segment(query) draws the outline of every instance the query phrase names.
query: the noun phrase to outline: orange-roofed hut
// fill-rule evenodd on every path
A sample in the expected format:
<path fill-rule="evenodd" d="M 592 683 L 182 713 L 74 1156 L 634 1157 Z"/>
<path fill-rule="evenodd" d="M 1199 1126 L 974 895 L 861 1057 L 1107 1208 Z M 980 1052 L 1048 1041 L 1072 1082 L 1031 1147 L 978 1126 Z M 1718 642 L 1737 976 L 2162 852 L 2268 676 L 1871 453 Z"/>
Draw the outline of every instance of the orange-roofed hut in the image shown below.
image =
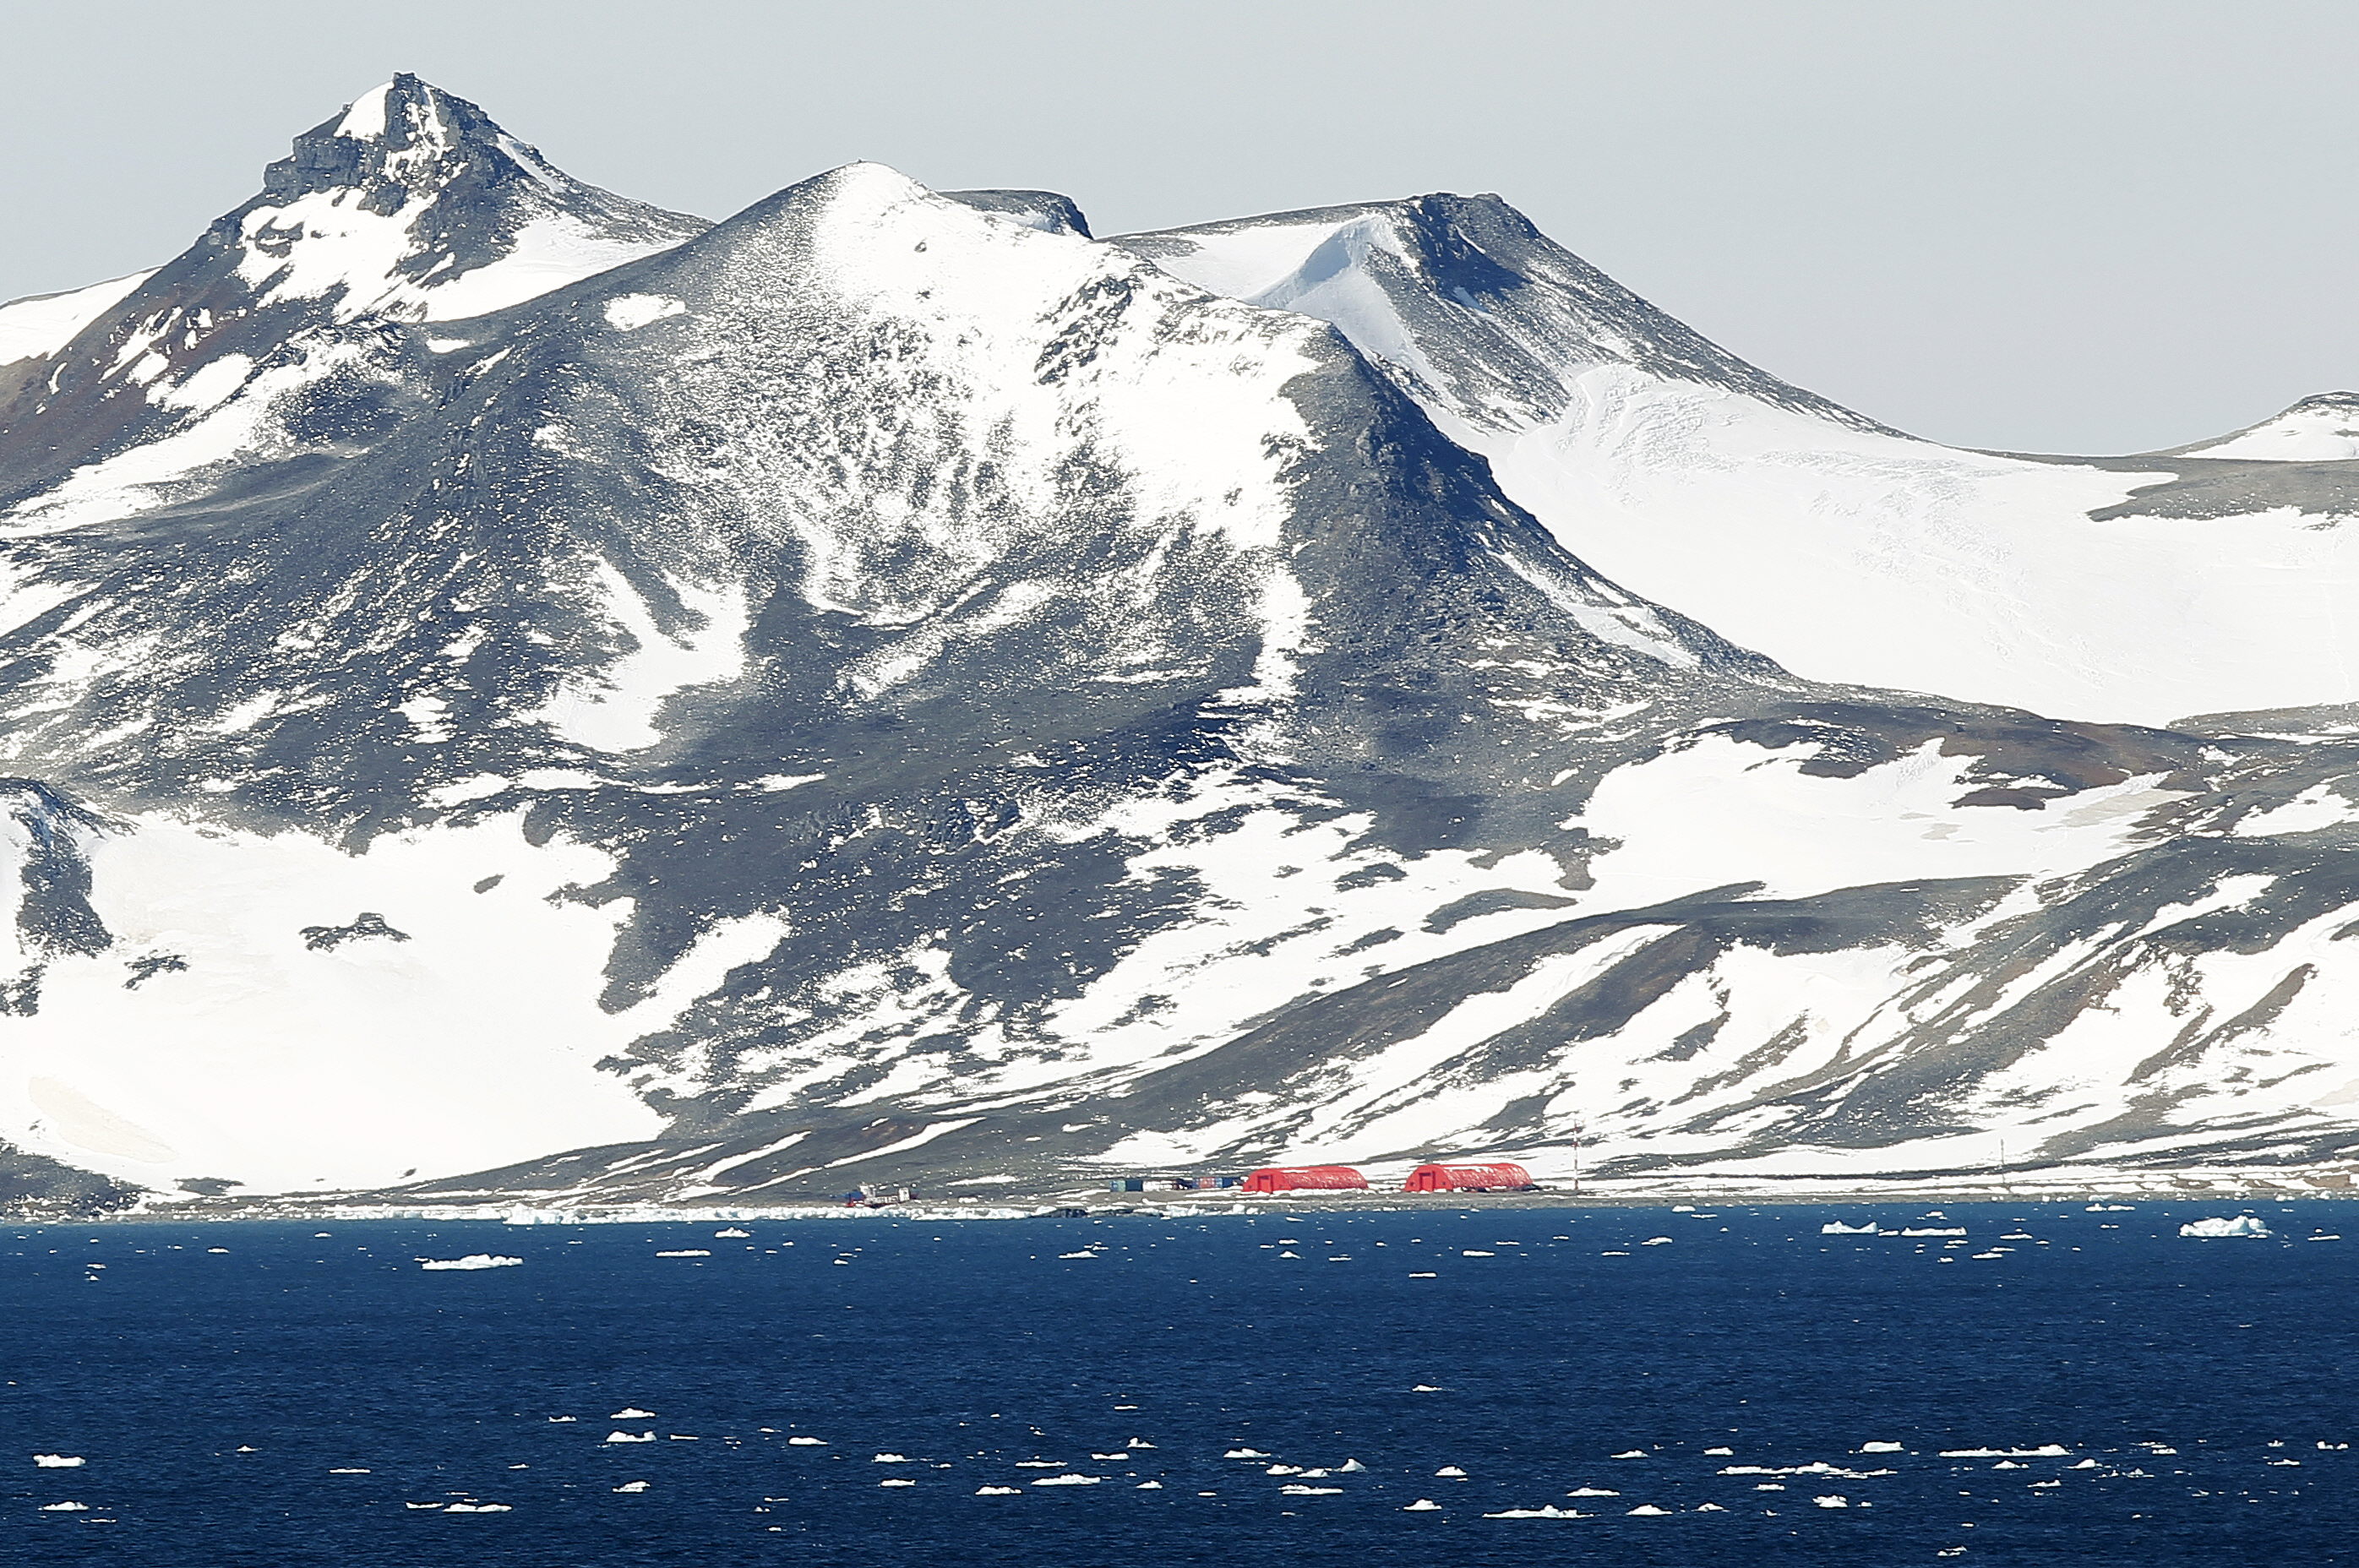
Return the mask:
<path fill-rule="evenodd" d="M 1518 1163 L 1502 1161 L 1495 1162 L 1431 1162 L 1419 1166 L 1409 1176 L 1402 1191 L 1412 1192 L 1467 1191 L 1487 1192 L 1532 1190 L 1536 1185 L 1527 1170 Z"/>

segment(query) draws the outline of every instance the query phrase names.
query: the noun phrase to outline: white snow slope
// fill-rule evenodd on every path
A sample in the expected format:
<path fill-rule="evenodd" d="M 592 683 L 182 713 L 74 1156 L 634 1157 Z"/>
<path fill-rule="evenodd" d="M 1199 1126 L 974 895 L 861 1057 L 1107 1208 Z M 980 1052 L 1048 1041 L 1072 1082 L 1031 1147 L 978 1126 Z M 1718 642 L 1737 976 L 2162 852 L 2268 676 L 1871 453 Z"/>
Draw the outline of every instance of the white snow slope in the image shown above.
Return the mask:
<path fill-rule="evenodd" d="M 1520 224 L 1461 223 L 1456 234 L 1516 280 L 1481 297 L 1451 283 L 1419 234 L 1418 202 L 1255 219 L 1128 238 L 1169 269 L 1218 293 L 1327 319 L 1394 375 L 1452 439 L 1490 460 L 1502 487 L 1599 572 L 1810 677 L 2020 706 L 2056 715 L 2158 724 L 2186 714 L 2359 700 L 2359 530 L 2341 516 L 2264 504 L 2202 519 L 2141 513 L 2136 493 L 2204 465 L 2168 456 L 2112 467 L 1952 450 L 1806 406 L 1776 406 L 1745 385 L 1647 364 L 1647 337 L 1675 323 L 1624 294 L 1621 318 L 1600 330 L 1591 269 Z M 2202 457 L 2352 457 L 2344 409 L 2290 417 L 2198 453 Z M 1483 345 L 1476 367 L 1508 349 L 1531 374 L 1520 385 L 1471 373 L 1463 342 Z"/>

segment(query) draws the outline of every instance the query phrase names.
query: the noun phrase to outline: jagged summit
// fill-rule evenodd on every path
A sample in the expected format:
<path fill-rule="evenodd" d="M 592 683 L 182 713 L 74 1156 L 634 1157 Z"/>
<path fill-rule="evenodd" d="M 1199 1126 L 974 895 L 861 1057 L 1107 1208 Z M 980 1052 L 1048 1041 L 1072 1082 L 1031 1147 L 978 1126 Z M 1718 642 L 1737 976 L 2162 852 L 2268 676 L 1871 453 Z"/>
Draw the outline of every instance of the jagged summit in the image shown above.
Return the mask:
<path fill-rule="evenodd" d="M 709 226 L 704 221 L 627 200 L 567 177 L 466 101 L 404 74 L 297 138 L 290 156 L 269 166 L 263 191 L 219 219 L 184 253 L 117 295 L 95 289 L 61 304 L 11 307 L 47 353 L 0 368 L 0 511 L 77 482 L 76 498 L 110 512 L 136 506 L 201 466 L 266 450 L 283 454 L 358 440 L 399 386 L 400 328 L 499 310 L 677 244 Z"/>

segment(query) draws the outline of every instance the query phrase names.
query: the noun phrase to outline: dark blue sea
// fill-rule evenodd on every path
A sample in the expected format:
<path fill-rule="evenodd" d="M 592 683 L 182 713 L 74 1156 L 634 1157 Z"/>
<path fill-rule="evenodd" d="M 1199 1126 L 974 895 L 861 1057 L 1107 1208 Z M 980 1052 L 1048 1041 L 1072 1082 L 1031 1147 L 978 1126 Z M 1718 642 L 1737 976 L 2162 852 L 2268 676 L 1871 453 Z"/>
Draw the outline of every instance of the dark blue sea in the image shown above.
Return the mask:
<path fill-rule="evenodd" d="M 0 1561 L 9 1564 L 281 1565 L 1011 1564 L 1051 1568 L 1328 1564 L 2315 1564 L 2359 1561 L 2359 1207 L 2320 1202 L 2254 1206 L 2270 1238 L 2184 1240 L 2180 1224 L 2239 1209 L 2200 1205 L 1514 1210 L 943 1223 L 886 1217 L 621 1225 L 118 1223 L 0 1231 Z M 1822 1235 L 1829 1221 L 1962 1235 Z M 425 1270 L 469 1253 L 519 1258 L 515 1267 Z"/>

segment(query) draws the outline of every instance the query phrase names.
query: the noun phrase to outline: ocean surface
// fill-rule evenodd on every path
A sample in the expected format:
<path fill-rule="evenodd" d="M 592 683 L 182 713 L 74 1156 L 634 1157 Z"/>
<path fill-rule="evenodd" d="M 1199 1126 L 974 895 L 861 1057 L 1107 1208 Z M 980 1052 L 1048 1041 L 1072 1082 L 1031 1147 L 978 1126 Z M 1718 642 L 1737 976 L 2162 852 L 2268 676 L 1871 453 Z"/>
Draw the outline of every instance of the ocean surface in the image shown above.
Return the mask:
<path fill-rule="evenodd" d="M 1491 1210 L 954 1222 L 857 1217 L 696 1225 L 112 1224 L 0 1230 L 0 1563 L 263 1565 L 1009 1564 L 1045 1568 L 1331 1564 L 2313 1564 L 2359 1561 L 2359 1206 L 2307 1203 Z M 2182 1239 L 2182 1222 L 2256 1214 L 2268 1239 Z M 515 1266 L 427 1269 L 473 1254 L 521 1258 Z"/>

